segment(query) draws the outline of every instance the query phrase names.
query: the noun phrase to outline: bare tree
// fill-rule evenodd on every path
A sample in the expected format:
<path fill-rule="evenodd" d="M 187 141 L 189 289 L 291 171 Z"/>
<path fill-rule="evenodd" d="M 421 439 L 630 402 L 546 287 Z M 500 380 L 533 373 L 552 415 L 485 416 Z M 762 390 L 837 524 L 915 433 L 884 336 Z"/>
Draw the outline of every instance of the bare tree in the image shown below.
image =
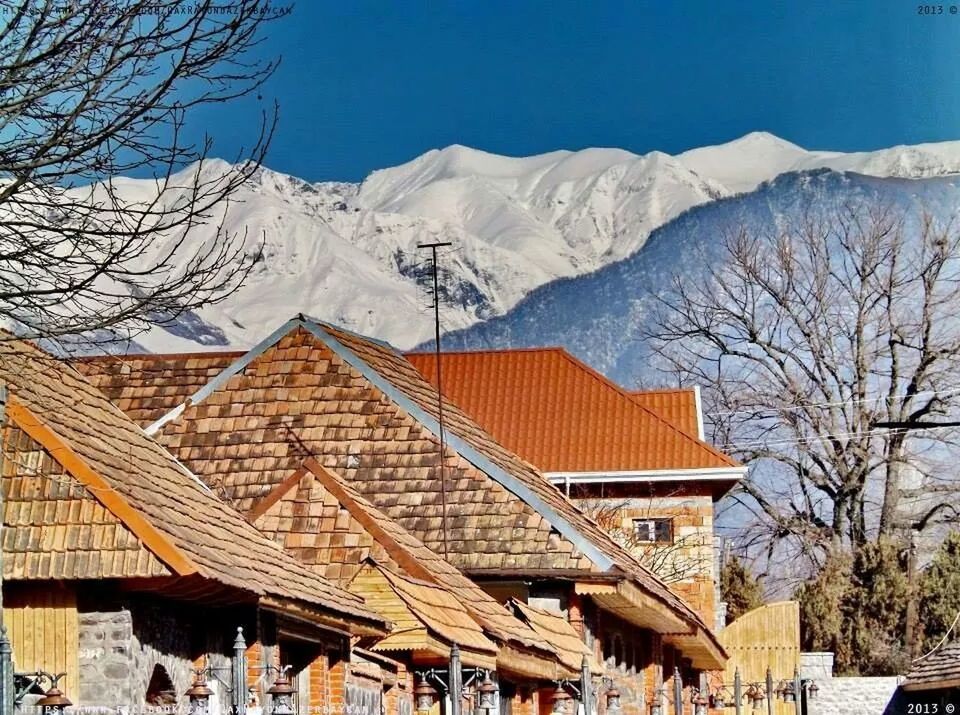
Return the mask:
<path fill-rule="evenodd" d="M 244 249 L 243 236 L 225 234 L 221 221 L 228 200 L 261 164 L 278 116 L 275 104 L 262 111 L 248 146 L 231 165 L 207 160 L 213 141 L 189 142 L 184 132 L 196 109 L 257 92 L 276 67 L 276 59 L 255 59 L 250 53 L 261 40 L 263 23 L 285 14 L 285 9 L 257 0 L 239 0 L 226 5 L 208 1 L 152 0 L 77 2 L 62 0 L 0 0 L 0 317 L 26 337 L 53 337 L 101 329 L 134 331 L 221 299 L 238 286 L 258 257 L 258 250 Z M 125 197 L 114 177 L 146 172 L 153 178 L 151 190 Z M 187 240 L 192 229 L 211 222 L 218 227 L 215 238 L 197 246 Z"/>
<path fill-rule="evenodd" d="M 829 552 L 957 517 L 958 478 L 952 467 L 955 430 L 947 421 L 960 396 L 960 234 L 952 223 L 942 225 L 926 215 L 891 209 L 847 206 L 764 235 L 739 226 L 723 238 L 721 256 L 693 286 L 677 278 L 669 294 L 660 296 L 649 336 L 659 357 L 684 380 L 704 385 L 716 444 L 753 467 L 738 499 L 756 516 L 749 537 L 771 548 L 787 540 L 817 563 Z"/>

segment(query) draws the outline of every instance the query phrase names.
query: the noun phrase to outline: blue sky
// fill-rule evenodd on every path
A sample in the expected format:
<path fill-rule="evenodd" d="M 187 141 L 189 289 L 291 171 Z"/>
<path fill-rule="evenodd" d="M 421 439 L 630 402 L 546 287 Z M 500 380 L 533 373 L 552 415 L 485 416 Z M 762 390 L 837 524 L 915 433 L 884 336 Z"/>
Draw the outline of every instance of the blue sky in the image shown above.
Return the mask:
<path fill-rule="evenodd" d="M 291 15 L 269 25 L 262 51 L 282 54 L 282 67 L 263 92 L 263 100 L 278 99 L 282 119 L 267 165 L 312 180 L 359 180 L 373 169 L 400 163 L 429 149 L 458 143 L 512 156 L 591 146 L 617 146 L 639 153 L 655 149 L 671 152 L 728 140 L 753 130 L 767 130 L 811 149 L 862 150 L 900 144 L 960 138 L 960 14 L 922 17 L 917 14 L 918 3 L 898 0 L 749 2 L 733 1 L 533 2 L 521 1 L 398 2 L 298 0 Z M 214 135 L 216 154 L 226 158 L 251 140 L 258 102 L 254 98 L 228 106 L 205 108 L 194 127 Z"/>

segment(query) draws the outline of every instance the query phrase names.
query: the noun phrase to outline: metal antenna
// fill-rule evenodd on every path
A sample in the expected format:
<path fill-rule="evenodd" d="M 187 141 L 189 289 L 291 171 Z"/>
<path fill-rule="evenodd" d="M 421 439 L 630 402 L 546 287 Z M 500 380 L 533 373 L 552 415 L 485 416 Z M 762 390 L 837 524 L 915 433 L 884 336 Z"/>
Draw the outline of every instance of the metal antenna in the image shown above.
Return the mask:
<path fill-rule="evenodd" d="M 440 455 L 441 509 L 442 507 L 441 525 L 443 553 L 444 559 L 448 561 L 447 529 L 446 525 L 447 509 L 447 499 L 444 458 L 445 454 L 445 433 L 442 388 L 441 348 L 441 338 L 439 309 L 440 303 L 437 255 L 437 248 L 452 246 L 452 242 L 433 242 L 435 243 L 418 244 L 417 248 L 421 250 L 426 249 L 431 250 L 432 260 L 433 300 L 435 331 L 435 346 L 436 380 L 439 433 Z"/>

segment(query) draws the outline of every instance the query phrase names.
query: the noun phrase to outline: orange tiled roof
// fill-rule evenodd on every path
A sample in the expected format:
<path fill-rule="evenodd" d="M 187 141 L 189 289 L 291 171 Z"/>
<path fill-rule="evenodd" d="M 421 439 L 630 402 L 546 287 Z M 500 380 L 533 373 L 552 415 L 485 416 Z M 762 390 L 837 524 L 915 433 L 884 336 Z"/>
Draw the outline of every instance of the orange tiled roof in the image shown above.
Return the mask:
<path fill-rule="evenodd" d="M 699 437 L 700 429 L 700 423 L 697 391 L 692 388 L 665 388 L 652 390 L 632 391 L 628 394 L 636 402 L 688 434 Z"/>
<path fill-rule="evenodd" d="M 685 431 L 627 392 L 560 348 L 531 349 L 443 353 L 442 358 L 443 389 L 447 396 L 470 415 L 504 445 L 547 472 L 599 472 L 738 467 L 733 459 L 696 437 L 696 432 Z M 413 353 L 406 357 L 430 382 L 436 383 L 436 359 L 433 353 Z"/>
<path fill-rule="evenodd" d="M 196 579 L 205 579 L 251 597 L 269 599 L 280 605 L 287 603 L 321 618 L 346 624 L 360 632 L 381 632 L 386 622 L 363 606 L 361 599 L 331 584 L 284 553 L 186 471 L 92 385 L 69 366 L 24 341 L 4 340 L 0 342 L 0 380 L 10 388 L 7 419 L 42 447 L 62 469 L 46 464 L 49 474 L 34 475 L 33 481 L 59 479 L 64 471 L 69 474 L 68 490 L 77 481 L 87 489 L 75 493 L 84 501 L 90 495 L 123 524 L 184 587 L 185 595 L 197 589 Z M 78 526 L 88 528 L 107 517 L 82 517 L 77 525 L 72 502 L 62 505 L 61 492 L 51 486 L 36 490 L 30 498 L 40 498 L 47 515 L 68 528 L 66 532 L 50 531 L 58 539 L 80 539 Z M 72 572 L 60 574 L 76 578 L 104 576 L 103 563 L 79 556 Z M 24 492 L 17 494 L 19 475 L 11 475 L 10 497 L 23 502 Z M 28 543 L 27 551 L 48 546 L 55 561 L 59 543 Z M 24 513 L 5 511 L 5 517 L 22 522 Z M 177 583 L 165 585 L 165 593 L 178 594 Z M 132 545 L 122 534 L 114 545 Z M 141 567 L 122 575 L 143 575 Z M 23 545 L 13 543 L 15 554 Z M 156 564 L 146 568 L 157 573 Z"/>
<path fill-rule="evenodd" d="M 197 474 L 244 512 L 270 492 L 310 457 L 341 476 L 376 507 L 435 552 L 444 553 L 455 566 L 474 574 L 506 573 L 632 580 L 628 592 L 648 595 L 659 623 L 687 623 L 712 653 L 723 653 L 696 613 L 559 492 L 534 467 L 506 449 L 450 401 L 443 406 L 448 438 L 444 455 L 445 508 L 441 487 L 436 391 L 407 360 L 388 345 L 300 317 L 292 320 L 155 425 L 158 439 Z M 109 390 L 109 360 L 92 371 L 94 380 Z M 134 371 L 125 380 L 138 385 Z"/>

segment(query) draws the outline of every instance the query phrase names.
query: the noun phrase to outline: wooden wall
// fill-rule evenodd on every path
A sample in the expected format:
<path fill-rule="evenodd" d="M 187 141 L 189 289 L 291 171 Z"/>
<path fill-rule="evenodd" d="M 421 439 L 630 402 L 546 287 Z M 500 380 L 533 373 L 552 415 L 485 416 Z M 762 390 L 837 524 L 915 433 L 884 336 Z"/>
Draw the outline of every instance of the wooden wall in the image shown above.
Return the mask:
<path fill-rule="evenodd" d="M 772 669 L 775 688 L 779 679 L 790 679 L 800 663 L 800 643 L 799 604 L 794 601 L 784 601 L 764 605 L 741 616 L 718 633 L 718 638 L 730 656 L 724 676 L 724 683 L 733 684 L 735 670 L 739 668 L 745 691 L 749 682 L 765 682 L 767 666 Z M 773 711 L 787 715 L 794 713 L 794 705 L 778 702 Z"/>
<path fill-rule="evenodd" d="M 78 666 L 79 626 L 75 592 L 69 588 L 52 586 L 46 583 L 43 587 L 18 583 L 16 588 L 4 588 L 3 609 L 3 618 L 13 649 L 14 664 L 16 672 L 29 672 L 40 670 L 55 674 L 64 672 L 68 675 L 60 681 L 60 689 L 68 694 L 77 692 Z"/>

